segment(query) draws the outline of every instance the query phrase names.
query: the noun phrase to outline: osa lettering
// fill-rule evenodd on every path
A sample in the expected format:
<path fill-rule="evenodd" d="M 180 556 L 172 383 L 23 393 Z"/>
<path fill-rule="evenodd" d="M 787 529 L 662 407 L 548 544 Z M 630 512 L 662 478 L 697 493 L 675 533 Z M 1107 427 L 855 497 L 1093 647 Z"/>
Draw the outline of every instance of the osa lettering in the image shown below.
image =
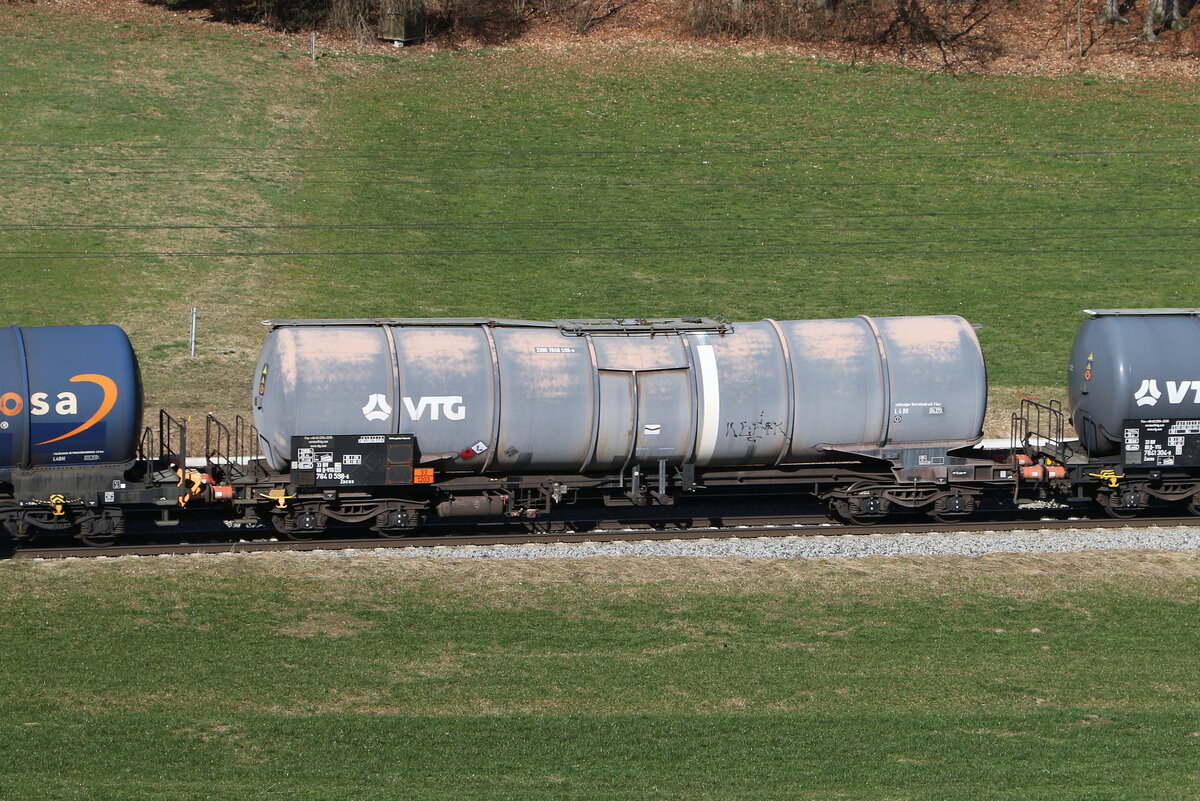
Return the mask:
<path fill-rule="evenodd" d="M 51 402 L 51 393 L 41 391 L 30 393 L 28 402 L 18 393 L 10 391 L 0 395 L 0 415 L 10 417 L 22 414 L 28 404 L 29 414 L 39 417 L 54 414 L 65 417 L 79 414 L 79 400 L 76 393 L 68 391 L 57 392 Z M 70 438 L 92 427 L 106 416 L 115 406 L 118 396 L 118 389 L 115 381 L 107 376 L 96 374 L 79 374 L 68 379 L 73 383 L 91 383 L 99 386 L 103 393 L 100 405 L 85 422 L 65 434 L 36 444 L 41 445 L 49 444 Z"/>

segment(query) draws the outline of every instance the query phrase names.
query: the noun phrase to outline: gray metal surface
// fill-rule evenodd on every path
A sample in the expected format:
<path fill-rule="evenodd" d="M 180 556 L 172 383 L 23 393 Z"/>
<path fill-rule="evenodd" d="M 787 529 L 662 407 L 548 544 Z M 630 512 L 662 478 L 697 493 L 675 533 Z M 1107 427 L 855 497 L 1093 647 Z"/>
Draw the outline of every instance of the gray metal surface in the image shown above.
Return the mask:
<path fill-rule="evenodd" d="M 141 430 L 142 394 L 137 360 L 127 336 L 118 326 L 92 326 L 0 328 L 0 468 L 44 467 L 124 463 L 134 457 Z"/>
<path fill-rule="evenodd" d="M 1200 316 L 1200 309 L 1194 308 L 1152 308 L 1150 309 L 1114 309 L 1084 310 L 1085 314 L 1094 317 L 1123 316 Z"/>
<path fill-rule="evenodd" d="M 278 469 L 286 467 L 292 435 L 396 433 L 416 434 L 425 460 L 443 471 L 474 473 L 613 473 L 638 465 L 769 466 L 820 458 L 832 448 L 849 451 L 932 441 L 971 444 L 980 438 L 986 402 L 986 381 L 980 349 L 972 327 L 958 316 L 785 322 L 728 323 L 709 319 L 527 322 L 480 318 L 467 320 L 283 321 L 275 323 L 263 346 L 255 389 L 255 418 L 269 462 Z"/>
<path fill-rule="evenodd" d="M 1200 320 L 1195 309 L 1156 309 L 1097 312 L 1081 326 L 1073 344 L 1067 376 L 1073 424 L 1085 449 L 1094 456 L 1119 453 L 1123 445 L 1123 422 L 1127 419 L 1139 420 L 1173 418 L 1200 419 Z"/>

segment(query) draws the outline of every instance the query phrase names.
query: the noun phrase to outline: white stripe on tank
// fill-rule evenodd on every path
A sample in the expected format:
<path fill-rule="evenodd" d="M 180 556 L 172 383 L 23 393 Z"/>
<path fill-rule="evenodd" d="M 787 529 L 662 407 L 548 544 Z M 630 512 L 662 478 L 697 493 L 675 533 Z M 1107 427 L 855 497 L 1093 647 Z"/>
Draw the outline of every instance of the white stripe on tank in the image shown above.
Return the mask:
<path fill-rule="evenodd" d="M 698 465 L 705 465 L 712 459 L 716 446 L 720 423 L 720 387 L 713 345 L 698 345 L 696 349 L 702 393 L 702 417 L 696 459 Z"/>

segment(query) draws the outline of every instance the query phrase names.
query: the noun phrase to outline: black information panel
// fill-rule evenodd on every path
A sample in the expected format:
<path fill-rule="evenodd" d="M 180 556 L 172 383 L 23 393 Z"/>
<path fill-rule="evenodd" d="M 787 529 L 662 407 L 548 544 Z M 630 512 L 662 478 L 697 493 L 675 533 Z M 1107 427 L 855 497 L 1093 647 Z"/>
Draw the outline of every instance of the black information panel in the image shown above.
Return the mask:
<path fill-rule="evenodd" d="M 1129 466 L 1156 467 L 1191 467 L 1200 466 L 1200 420 L 1186 419 L 1152 419 L 1148 420 L 1127 420 L 1124 424 L 1124 465 Z"/>
<path fill-rule="evenodd" d="M 415 439 L 410 435 L 307 435 L 292 437 L 293 460 L 292 464 L 293 482 L 299 485 L 321 488 L 338 487 L 364 487 L 412 483 Z"/>

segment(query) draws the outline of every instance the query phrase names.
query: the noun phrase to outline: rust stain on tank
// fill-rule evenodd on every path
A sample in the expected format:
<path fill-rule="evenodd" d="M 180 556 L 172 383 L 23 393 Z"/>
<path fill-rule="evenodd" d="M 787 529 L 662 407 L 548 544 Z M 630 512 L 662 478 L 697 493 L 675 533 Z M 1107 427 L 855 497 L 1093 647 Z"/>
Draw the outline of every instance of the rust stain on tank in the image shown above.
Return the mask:
<path fill-rule="evenodd" d="M 601 369 L 620 370 L 655 370 L 687 367 L 687 358 L 684 352 L 681 337 L 673 335 L 661 335 L 654 337 L 645 336 L 627 337 L 592 337 L 596 351 L 598 364 Z"/>
<path fill-rule="evenodd" d="M 815 360 L 835 362 L 855 362 L 868 357 L 876 350 L 873 334 L 863 321 L 855 319 L 820 321 L 802 321 L 783 325 L 784 331 L 789 334 L 789 345 L 793 351 L 793 358 L 800 360 Z"/>
<path fill-rule="evenodd" d="M 591 374 L 590 359 L 585 341 L 579 338 L 565 337 L 555 331 L 537 330 L 509 330 L 496 335 L 497 349 L 503 354 L 504 370 L 501 376 L 502 383 L 521 386 L 522 393 L 532 398 L 556 399 L 580 394 L 581 402 L 590 402 L 592 391 L 588 390 L 585 398 L 582 394 L 585 380 L 590 380 Z"/>
<path fill-rule="evenodd" d="M 902 349 L 906 356 L 919 356 L 931 362 L 953 362 L 959 360 L 970 343 L 964 336 L 965 321 L 958 318 L 942 317 L 913 317 L 909 318 L 893 318 L 877 322 L 884 337 L 891 347 Z"/>
<path fill-rule="evenodd" d="M 739 326 L 734 334 L 720 338 L 710 338 L 707 343 L 714 345 L 714 352 L 718 359 L 718 367 L 721 381 L 732 384 L 756 385 L 764 375 L 784 375 L 783 352 L 774 330 L 753 324 Z"/>
<path fill-rule="evenodd" d="M 490 379 L 488 366 L 490 359 L 483 333 L 476 329 L 395 329 L 394 334 L 399 362 L 404 372 L 414 369 L 430 375 L 467 378 L 477 376 L 483 379 Z"/>
<path fill-rule="evenodd" d="M 378 363 L 385 352 L 386 346 L 382 332 L 377 329 L 352 329 L 323 328 L 319 329 L 279 329 L 274 333 L 275 363 L 271 365 L 271 371 L 282 377 L 284 384 L 294 386 L 303 373 L 311 384 L 319 384 L 322 377 L 328 377 L 331 382 L 336 383 L 338 375 L 347 371 L 359 372 L 365 366 Z"/>

